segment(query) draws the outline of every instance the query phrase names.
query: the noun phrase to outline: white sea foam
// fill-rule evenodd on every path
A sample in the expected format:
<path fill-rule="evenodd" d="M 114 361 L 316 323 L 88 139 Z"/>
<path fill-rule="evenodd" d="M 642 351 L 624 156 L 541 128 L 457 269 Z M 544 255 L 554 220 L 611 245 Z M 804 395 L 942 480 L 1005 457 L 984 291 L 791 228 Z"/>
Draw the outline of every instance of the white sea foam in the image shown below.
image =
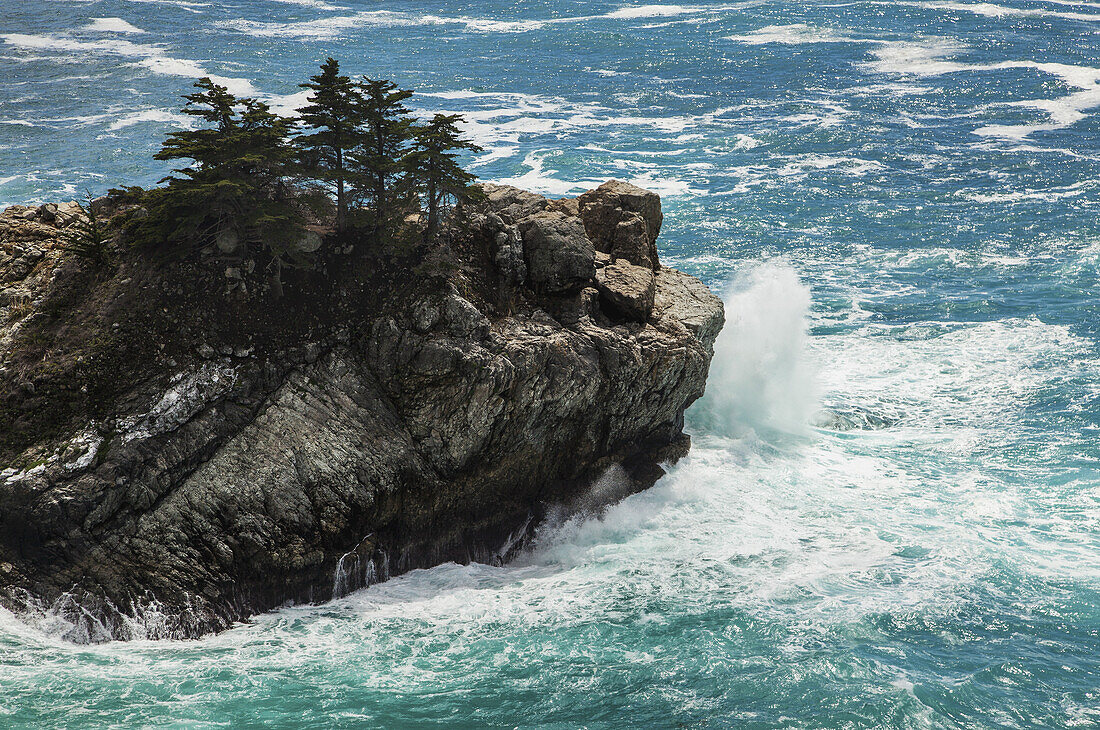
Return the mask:
<path fill-rule="evenodd" d="M 512 20 L 489 17 L 459 16 L 443 16 L 386 10 L 368 10 L 345 15 L 288 23 L 257 21 L 243 18 L 218 22 L 216 26 L 260 36 L 305 39 L 333 39 L 355 29 L 372 27 L 459 26 L 470 32 L 491 33 L 522 33 L 554 26 L 575 24 L 601 20 L 630 20 L 640 18 L 670 16 L 692 13 L 717 13 L 737 6 L 708 6 L 647 5 L 626 7 L 601 15 L 570 16 L 549 18 L 527 18 Z"/>
<path fill-rule="evenodd" d="M 171 123 L 178 127 L 187 127 L 192 126 L 193 122 L 192 118 L 166 110 L 146 109 L 119 117 L 108 126 L 108 131 L 115 131 L 143 123 Z"/>
<path fill-rule="evenodd" d="M 308 104 L 308 98 L 314 93 L 310 90 L 306 89 L 301 91 L 285 95 L 270 95 L 265 97 L 264 100 L 270 107 L 272 112 L 286 117 L 296 116 L 297 111 Z"/>
<path fill-rule="evenodd" d="M 987 2 L 959 2 L 952 0 L 922 0 L 918 2 L 898 2 L 894 5 L 905 5 L 929 9 L 938 9 L 967 12 L 986 17 L 996 18 L 1015 17 L 1057 18 L 1080 21 L 1100 21 L 1100 14 L 1050 10 L 1045 8 L 1028 7 L 1024 8 L 1001 5 Z"/>
<path fill-rule="evenodd" d="M 337 10 L 347 10 L 348 6 L 336 5 L 329 3 L 324 0 L 274 0 L 277 2 L 322 10 L 334 11 Z"/>
<path fill-rule="evenodd" d="M 956 193 L 966 199 L 979 203 L 1011 203 L 1033 201 L 1053 202 L 1064 199 L 1078 197 L 1084 194 L 1095 190 L 1096 184 L 1090 181 L 1086 181 L 1067 186 L 1045 189 L 1033 189 L 988 193 L 963 190 Z"/>
<path fill-rule="evenodd" d="M 705 415 L 709 432 L 742 437 L 745 428 L 762 427 L 802 432 L 816 406 L 816 392 L 812 373 L 808 368 L 805 352 L 807 343 L 807 316 L 811 302 L 809 290 L 790 266 L 780 262 L 768 262 L 747 267 L 730 283 L 725 297 L 727 321 L 717 341 L 705 398 L 700 407 Z"/>
<path fill-rule="evenodd" d="M 835 31 L 831 29 L 814 27 L 803 23 L 783 25 L 770 25 L 742 34 L 727 36 L 726 39 L 749 45 L 779 44 L 790 45 L 799 45 L 825 43 L 837 43 L 866 42 Z"/>
<path fill-rule="evenodd" d="M 629 19 L 673 16 L 700 11 L 699 6 L 665 5 L 661 5 L 649 4 L 651 5 L 628 6 L 609 12 L 604 17 L 608 18 Z"/>
<path fill-rule="evenodd" d="M 527 172 L 521 175 L 490 181 L 500 184 L 511 185 L 535 192 L 551 195 L 565 195 L 582 191 L 597 186 L 601 181 L 565 181 L 555 177 L 557 170 L 547 168 L 547 161 L 560 153 L 553 151 L 530 152 L 525 156 L 522 164 L 528 168 Z"/>
<path fill-rule="evenodd" d="M 198 62 L 170 57 L 161 45 L 139 44 L 124 39 L 97 40 L 89 41 L 60 36 L 23 34 L 1 34 L 0 38 L 8 45 L 26 50 L 63 52 L 67 54 L 58 60 L 71 61 L 71 54 L 77 53 L 94 56 L 116 56 L 141 59 L 136 64 L 157 74 L 195 78 L 208 76 L 215 82 L 225 86 L 234 94 L 251 95 L 256 91 L 249 80 L 211 74 Z"/>
<path fill-rule="evenodd" d="M 103 32 L 133 34 L 142 34 L 147 32 L 120 18 L 114 17 L 109 18 L 91 18 L 92 22 L 84 27 L 83 30 L 94 32 Z"/>
<path fill-rule="evenodd" d="M 1085 118 L 1087 110 L 1100 106 L 1100 68 L 1059 63 L 1016 60 L 980 64 L 956 61 L 953 57 L 967 48 L 953 39 L 931 38 L 920 41 L 883 43 L 871 53 L 876 59 L 866 65 L 876 72 L 928 77 L 965 72 L 992 72 L 1013 69 L 1032 69 L 1058 78 L 1068 86 L 1079 89 L 1071 94 L 1053 99 L 1021 100 L 1001 103 L 1005 105 L 1035 109 L 1045 112 L 1050 121 L 1030 124 L 997 124 L 985 125 L 975 130 L 975 134 L 1013 140 L 1023 140 L 1035 132 L 1056 130 L 1067 127 Z"/>
<path fill-rule="evenodd" d="M 205 2 L 195 2 L 188 0 L 124 0 L 127 2 L 142 4 L 148 4 L 161 5 L 179 8 L 196 14 L 204 12 L 201 8 L 211 7 L 211 3 Z"/>

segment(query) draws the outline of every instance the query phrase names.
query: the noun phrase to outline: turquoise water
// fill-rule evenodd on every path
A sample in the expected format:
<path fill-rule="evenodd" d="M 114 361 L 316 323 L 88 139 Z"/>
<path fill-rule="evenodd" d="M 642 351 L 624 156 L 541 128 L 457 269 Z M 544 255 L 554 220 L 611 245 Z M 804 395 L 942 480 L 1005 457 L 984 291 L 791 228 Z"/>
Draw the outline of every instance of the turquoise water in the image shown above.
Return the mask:
<path fill-rule="evenodd" d="M 1092 728 L 1100 724 L 1100 219 L 1100 5 L 1061 0 L 764 2 L 639 5 L 599 2 L 400 2 L 109 0 L 86 2 L 4 0 L 0 23 L 0 202 L 58 199 L 123 183 L 154 183 L 165 171 L 149 158 L 173 123 L 189 77 L 203 72 L 292 109 L 296 86 L 326 55 L 338 55 L 351 72 L 387 76 L 418 91 L 422 111 L 461 111 L 486 152 L 471 161 L 477 174 L 561 196 L 619 176 L 664 195 L 663 261 L 700 276 L 727 299 L 729 323 L 719 343 L 707 395 L 688 415 L 695 449 L 658 484 L 599 514 L 544 527 L 535 546 L 509 567 L 446 565 L 402 577 L 325 605 L 288 607 L 208 640 L 77 647 L 0 615 L 0 727 L 326 727 Z"/>

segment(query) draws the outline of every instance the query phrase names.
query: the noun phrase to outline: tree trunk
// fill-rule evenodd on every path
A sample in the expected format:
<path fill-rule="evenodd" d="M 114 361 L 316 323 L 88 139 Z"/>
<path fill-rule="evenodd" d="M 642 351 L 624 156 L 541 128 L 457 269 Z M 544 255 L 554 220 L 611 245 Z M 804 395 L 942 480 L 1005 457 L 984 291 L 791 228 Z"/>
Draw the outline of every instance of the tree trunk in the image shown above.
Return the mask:
<path fill-rule="evenodd" d="M 336 151 L 337 185 L 337 199 L 336 228 L 337 232 L 342 232 L 346 229 L 347 207 L 345 193 L 345 186 L 342 147 L 337 146 Z"/>

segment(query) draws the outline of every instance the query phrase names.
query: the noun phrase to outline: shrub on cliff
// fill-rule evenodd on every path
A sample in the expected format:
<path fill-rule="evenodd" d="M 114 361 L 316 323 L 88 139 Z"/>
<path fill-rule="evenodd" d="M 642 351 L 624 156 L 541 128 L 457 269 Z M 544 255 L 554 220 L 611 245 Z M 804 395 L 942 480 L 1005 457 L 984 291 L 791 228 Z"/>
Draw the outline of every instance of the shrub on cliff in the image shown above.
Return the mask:
<path fill-rule="evenodd" d="M 96 265 L 106 264 L 110 257 L 110 234 L 104 222 L 100 221 L 92 211 L 90 196 L 85 204 L 76 203 L 79 212 L 64 235 L 64 245 L 66 249 L 89 260 Z"/>

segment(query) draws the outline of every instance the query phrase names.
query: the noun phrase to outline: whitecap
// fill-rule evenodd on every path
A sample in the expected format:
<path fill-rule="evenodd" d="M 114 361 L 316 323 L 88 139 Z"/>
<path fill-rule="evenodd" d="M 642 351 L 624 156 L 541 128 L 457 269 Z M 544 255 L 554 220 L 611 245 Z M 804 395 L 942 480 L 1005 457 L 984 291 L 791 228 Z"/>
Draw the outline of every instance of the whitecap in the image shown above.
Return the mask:
<path fill-rule="evenodd" d="M 565 181 L 555 177 L 559 170 L 546 168 L 546 160 L 557 155 L 561 152 L 549 151 L 535 151 L 526 155 L 522 164 L 528 168 L 527 172 L 521 175 L 488 181 L 499 184 L 510 185 L 542 194 L 562 196 L 583 191 L 597 186 L 603 180 L 595 181 Z"/>
<path fill-rule="evenodd" d="M 926 0 L 918 2 L 899 2 L 895 5 L 905 5 L 927 9 L 937 9 L 968 12 L 977 15 L 993 18 L 1020 17 L 1057 18 L 1080 21 L 1100 21 L 1100 14 L 1061 11 L 1057 11 L 1044 8 L 1024 8 L 1005 6 L 987 2 L 957 2 L 953 0 Z"/>
<path fill-rule="evenodd" d="M 188 117 L 170 111 L 154 109 L 145 109 L 118 118 L 108 126 L 108 131 L 115 131 L 143 123 L 171 123 L 180 127 L 192 127 L 192 119 Z"/>
<path fill-rule="evenodd" d="M 626 19 L 673 16 L 694 12 L 698 12 L 701 8 L 678 5 L 659 5 L 652 4 L 637 6 L 626 6 L 602 16 L 607 18 Z"/>
<path fill-rule="evenodd" d="M 114 17 L 108 18 L 91 18 L 92 22 L 82 28 L 83 30 L 93 32 L 104 32 L 134 34 L 142 34 L 147 32 L 120 18 Z"/>
<path fill-rule="evenodd" d="M 120 39 L 86 41 L 59 36 L 24 34 L 1 34 L 0 38 L 7 44 L 18 48 L 41 51 L 62 51 L 67 55 L 57 60 L 71 61 L 71 54 L 78 53 L 97 55 L 117 56 L 142 59 L 136 64 L 156 74 L 196 78 L 207 76 L 217 83 L 227 87 L 233 94 L 244 95 L 255 94 L 255 89 L 248 80 L 211 74 L 198 62 L 184 59 L 178 59 L 168 56 L 162 46 L 151 44 L 139 44 Z"/>
<path fill-rule="evenodd" d="M 1100 69 L 1086 66 L 1026 60 L 1014 60 L 991 63 L 966 63 L 953 60 L 953 56 L 967 49 L 957 41 L 945 38 L 930 38 L 919 41 L 885 42 L 871 53 L 877 59 L 865 65 L 876 72 L 927 77 L 964 72 L 987 72 L 1011 69 L 1031 69 L 1060 78 L 1065 84 L 1078 90 L 1068 95 L 1052 99 L 1022 100 L 1001 103 L 1005 106 L 1031 108 L 1045 112 L 1050 121 L 1030 124 L 992 124 L 981 126 L 973 132 L 978 135 L 1019 141 L 1038 131 L 1051 131 L 1067 127 L 1085 118 L 1087 110 L 1100 106 Z"/>
<path fill-rule="evenodd" d="M 867 42 L 838 33 L 834 30 L 814 27 L 802 23 L 785 25 L 769 25 L 743 34 L 726 36 L 726 39 L 749 45 L 779 44 L 790 45 L 797 45 L 827 43 L 838 43 Z"/>

